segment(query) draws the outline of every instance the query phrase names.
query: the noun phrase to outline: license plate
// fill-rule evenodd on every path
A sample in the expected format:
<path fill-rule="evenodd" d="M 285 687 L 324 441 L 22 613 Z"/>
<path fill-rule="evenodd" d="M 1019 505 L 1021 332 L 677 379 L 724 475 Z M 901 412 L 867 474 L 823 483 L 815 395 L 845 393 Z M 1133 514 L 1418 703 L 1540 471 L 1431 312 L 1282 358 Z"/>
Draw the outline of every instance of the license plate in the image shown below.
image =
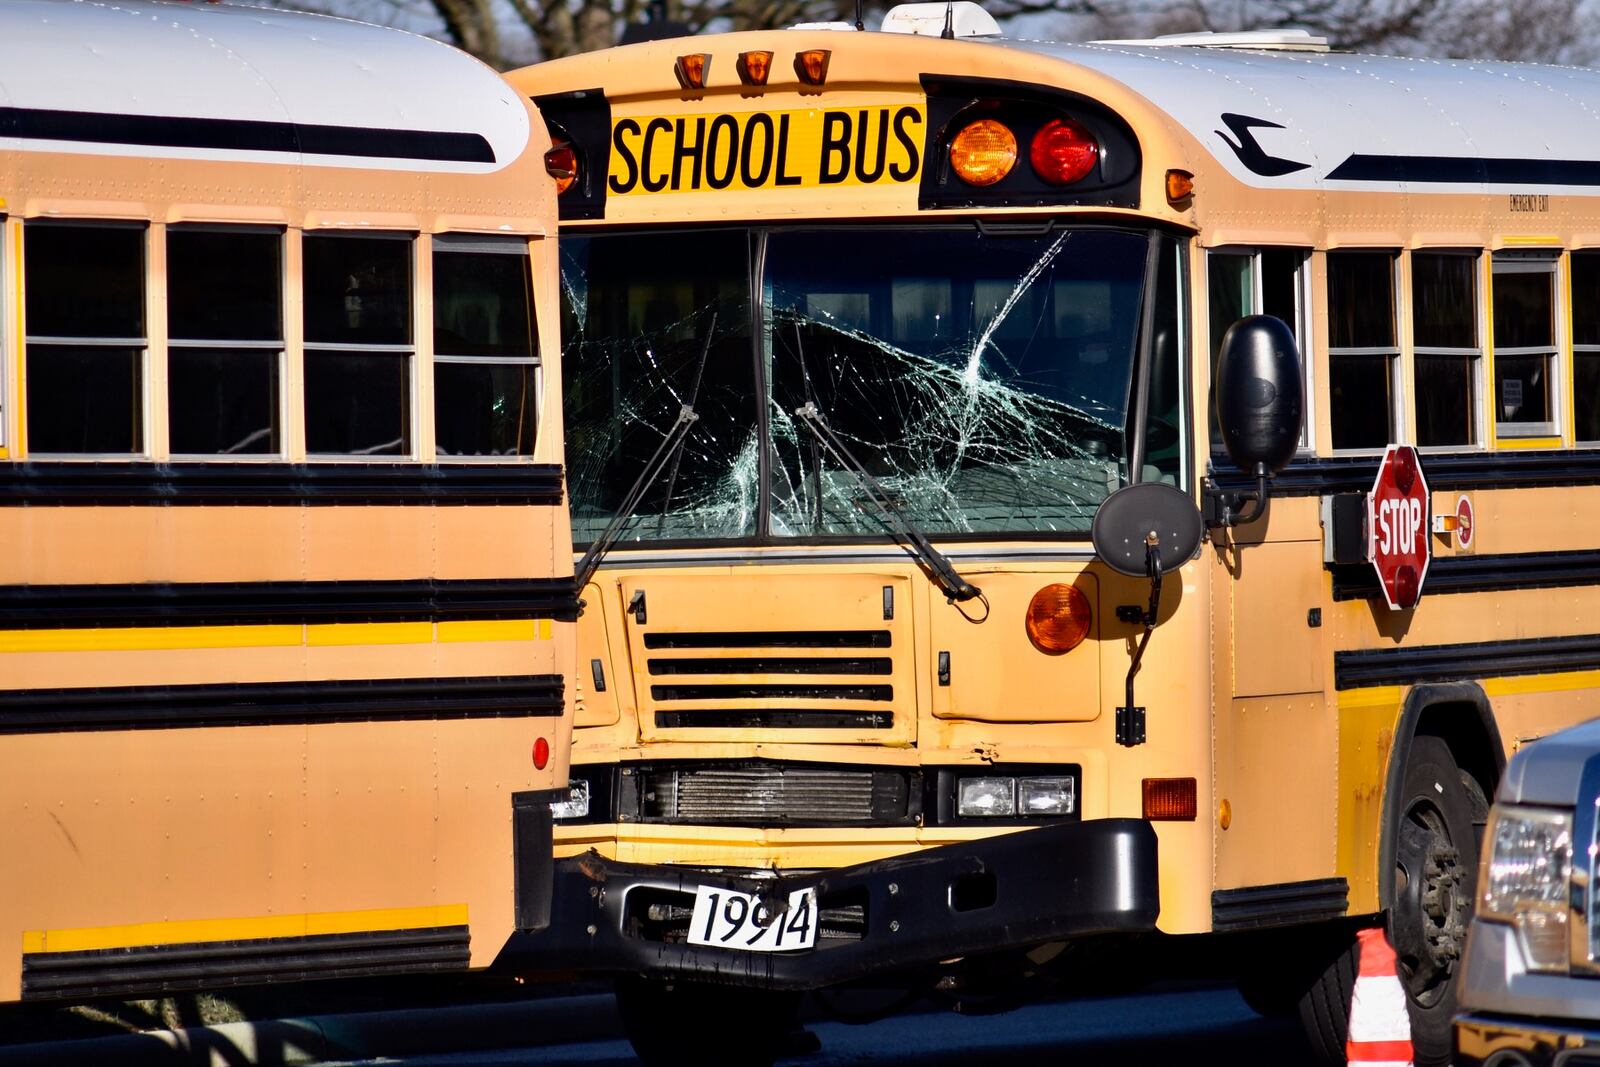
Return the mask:
<path fill-rule="evenodd" d="M 754 895 L 701 885 L 698 890 L 688 935 L 691 944 L 759 952 L 787 951 L 813 947 L 816 935 L 817 910 L 814 889 L 799 890 L 789 894 L 786 908 Z"/>

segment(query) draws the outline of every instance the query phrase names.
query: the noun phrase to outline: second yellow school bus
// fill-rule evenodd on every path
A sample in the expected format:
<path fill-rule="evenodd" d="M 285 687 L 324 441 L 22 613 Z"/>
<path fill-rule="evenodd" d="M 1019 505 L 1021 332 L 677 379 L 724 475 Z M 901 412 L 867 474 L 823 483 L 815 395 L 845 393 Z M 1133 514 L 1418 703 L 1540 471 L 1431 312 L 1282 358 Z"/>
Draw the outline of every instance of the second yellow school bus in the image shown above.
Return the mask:
<path fill-rule="evenodd" d="M 1421 1062 L 1443 1062 L 1481 827 L 1507 752 L 1597 706 L 1593 532 L 1600 517 L 1600 200 L 1589 132 L 1600 81 L 1592 72 L 1344 56 L 1299 33 L 1059 45 L 1005 41 L 970 4 L 933 13 L 895 11 L 881 32 L 777 31 L 654 42 L 531 67 L 510 76 L 552 122 L 562 175 L 565 392 L 575 540 L 589 545 L 572 802 L 559 810 L 556 921 L 527 945 L 555 964 L 619 973 L 640 1051 L 670 1059 L 662 1009 L 708 1016 L 687 1029 L 758 1059 L 771 1054 L 783 1004 L 707 994 L 716 983 L 785 991 L 869 978 L 978 995 L 1040 973 L 1090 989 L 1177 967 L 1233 976 L 1262 1011 L 1301 1011 L 1320 1052 L 1342 1062 L 1355 927 L 1385 922 L 1399 951 Z M 1407 505 L 1433 556 L 1413 607 L 1390 609 L 1362 536 L 1363 497 L 1391 443 L 1419 449 L 1432 509 Z M 1195 550 L 1166 575 L 1154 610 L 1139 535 L 1118 549 L 1109 500 L 1134 483 L 1185 497 Z M 1276 444 L 1264 502 L 1221 444 L 1250 437 L 1241 410 Z M 1210 387 L 1219 356 L 1232 369 L 1257 341 L 1290 376 L 1227 371 L 1237 404 L 1216 414 Z"/>

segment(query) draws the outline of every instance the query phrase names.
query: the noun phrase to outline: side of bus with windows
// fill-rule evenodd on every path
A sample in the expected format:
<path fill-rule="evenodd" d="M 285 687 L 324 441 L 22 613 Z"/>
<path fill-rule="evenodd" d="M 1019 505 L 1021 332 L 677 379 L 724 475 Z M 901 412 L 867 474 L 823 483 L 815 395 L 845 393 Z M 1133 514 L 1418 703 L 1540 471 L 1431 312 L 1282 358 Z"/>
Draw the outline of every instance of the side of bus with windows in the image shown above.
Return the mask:
<path fill-rule="evenodd" d="M 666 1018 L 706 1014 L 692 1031 L 758 1059 L 772 1054 L 790 991 L 868 979 L 981 997 L 1035 975 L 1089 991 L 1166 969 L 1231 974 L 1262 1011 L 1301 1012 L 1321 1053 L 1342 1061 L 1356 927 L 1385 922 L 1398 949 L 1422 1062 L 1443 1062 L 1481 829 L 1507 751 L 1593 707 L 1593 524 L 1600 519 L 1600 339 L 1592 311 L 1600 279 L 1591 129 L 1600 80 L 1593 72 L 1336 55 L 1301 33 L 1059 45 L 1008 41 L 970 4 L 944 15 L 897 9 L 880 32 L 779 31 L 661 41 L 532 67 L 510 75 L 551 122 L 562 183 L 565 389 L 575 540 L 584 544 L 574 795 L 559 808 L 553 925 L 518 944 L 550 964 L 615 972 L 640 1051 L 670 1060 Z M 730 1007 L 717 982 L 775 991 Z"/>
<path fill-rule="evenodd" d="M 574 608 L 560 458 L 553 186 L 541 163 L 550 141 L 537 112 L 483 65 L 422 38 L 338 20 L 221 6 L 134 2 L 115 6 L 22 1 L 0 7 L 0 644 L 0 846 L 0 1000 L 82 999 L 314 978 L 452 971 L 489 965 L 513 932 L 548 920 L 551 791 L 566 785 Z"/>

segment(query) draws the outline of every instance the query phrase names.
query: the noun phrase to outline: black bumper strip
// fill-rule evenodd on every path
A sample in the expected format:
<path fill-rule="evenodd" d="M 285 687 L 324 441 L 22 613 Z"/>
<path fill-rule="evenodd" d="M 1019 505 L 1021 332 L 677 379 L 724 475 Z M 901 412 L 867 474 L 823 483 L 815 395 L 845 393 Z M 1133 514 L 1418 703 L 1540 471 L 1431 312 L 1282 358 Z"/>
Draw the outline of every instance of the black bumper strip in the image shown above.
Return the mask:
<path fill-rule="evenodd" d="M 577 600 L 572 577 L 490 580 L 440 580 L 220 583 L 154 583 L 0 586 L 0 629 L 149 626 L 154 625 L 227 625 L 529 619 L 533 618 L 576 619 Z"/>
<path fill-rule="evenodd" d="M 558 717 L 564 708 L 564 680 L 559 674 L 513 677 L 415 678 L 368 681 L 329 681 L 0 691 L 0 734 L 30 734 L 93 730 L 165 729 L 210 726 L 301 725 L 335 723 L 451 719 Z"/>
<path fill-rule="evenodd" d="M 1600 551 L 1580 550 L 1576 551 L 1450 556 L 1434 558 L 1429 567 L 1423 592 L 1427 595 L 1600 585 Z M 1366 563 L 1332 567 L 1334 600 L 1347 600 L 1379 595 L 1380 591 L 1374 569 Z"/>
<path fill-rule="evenodd" d="M 1554 450 L 1423 455 L 1421 464 L 1432 492 L 1593 485 L 1600 484 L 1600 449 L 1576 451 Z M 1371 490 L 1380 457 L 1317 457 L 1292 461 L 1272 482 L 1275 496 L 1314 496 Z M 1225 461 L 1218 463 L 1212 479 L 1225 490 L 1253 487 L 1254 480 Z"/>
<path fill-rule="evenodd" d="M 953 957 L 1011 950 L 1078 936 L 1153 932 L 1159 909 L 1156 836 L 1148 822 L 1107 819 L 1055 825 L 942 846 L 846 868 L 766 879 L 674 867 L 618 863 L 593 853 L 557 862 L 551 924 L 541 934 L 518 934 L 510 940 L 495 966 L 520 973 L 629 973 L 688 978 L 774 989 L 806 989 L 926 966 Z M 836 905 L 858 905 L 864 919 L 860 939 L 819 939 L 815 948 L 796 952 L 754 953 L 641 938 L 630 920 L 629 897 L 637 891 L 656 900 L 669 893 L 691 908 L 696 887 L 706 885 L 786 898 L 793 890 L 814 886 L 823 912 Z"/>
<path fill-rule="evenodd" d="M 81 999 L 118 995 L 147 995 L 189 990 L 303 981 L 466 970 L 470 962 L 470 932 L 465 925 L 362 933 L 226 941 L 53 953 L 27 953 L 22 956 L 22 1000 Z"/>
<path fill-rule="evenodd" d="M 1341 877 L 1213 891 L 1212 896 L 1213 928 L 1217 933 L 1327 920 L 1341 917 L 1348 912 L 1348 882 Z"/>
<path fill-rule="evenodd" d="M 1335 683 L 1338 690 L 1375 686 L 1398 685 L 1509 676 L 1581 671 L 1600 668 L 1600 635 L 1579 635 L 1502 641 L 1335 652 Z"/>
<path fill-rule="evenodd" d="M 266 463 L 34 462 L 0 465 L 0 506 L 22 504 L 41 506 L 204 505 L 387 505 L 561 505 L 563 468 L 553 464 L 300 464 Z"/>

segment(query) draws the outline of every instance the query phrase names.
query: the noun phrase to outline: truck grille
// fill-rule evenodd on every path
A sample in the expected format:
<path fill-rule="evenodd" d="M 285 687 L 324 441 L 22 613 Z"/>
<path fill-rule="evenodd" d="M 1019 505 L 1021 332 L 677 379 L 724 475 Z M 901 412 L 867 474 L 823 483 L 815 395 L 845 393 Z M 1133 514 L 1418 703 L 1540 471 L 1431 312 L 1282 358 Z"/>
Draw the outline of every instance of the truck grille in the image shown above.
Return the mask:
<path fill-rule="evenodd" d="M 913 773 L 908 770 L 749 762 L 711 765 L 645 766 L 634 769 L 638 818 L 642 822 L 685 824 L 788 826 L 898 825 L 913 821 L 920 807 L 920 788 L 913 790 Z M 624 812 L 630 807 L 624 794 Z"/>
<path fill-rule="evenodd" d="M 831 729 L 886 730 L 893 726 L 894 685 L 886 680 L 895 673 L 892 655 L 847 654 L 856 650 L 889 650 L 893 639 L 889 630 L 813 630 L 744 632 L 660 632 L 643 634 L 644 647 L 652 652 L 682 650 L 696 655 L 650 655 L 646 662 L 657 727 L 665 729 Z M 795 655 L 797 650 L 816 650 L 817 655 Z M 762 649 L 783 650 L 772 654 L 759 654 Z"/>

